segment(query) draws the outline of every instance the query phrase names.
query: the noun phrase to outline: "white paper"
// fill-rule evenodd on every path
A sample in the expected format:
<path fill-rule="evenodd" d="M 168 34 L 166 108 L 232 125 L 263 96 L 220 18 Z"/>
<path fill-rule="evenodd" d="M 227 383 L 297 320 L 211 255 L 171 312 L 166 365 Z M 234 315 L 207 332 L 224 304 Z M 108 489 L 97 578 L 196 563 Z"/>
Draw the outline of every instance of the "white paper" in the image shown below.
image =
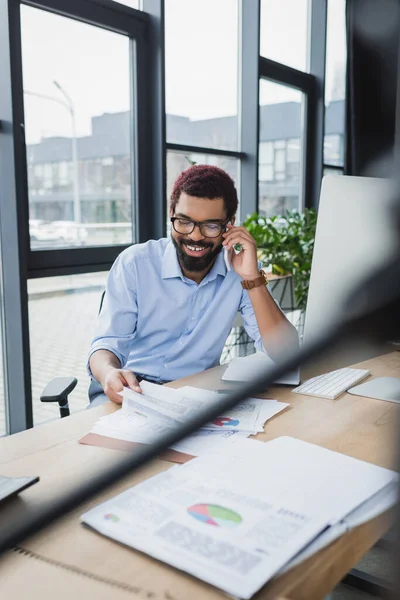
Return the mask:
<path fill-rule="evenodd" d="M 83 521 L 102 533 L 202 579 L 235 596 L 250 598 L 271 577 L 286 566 L 294 564 L 337 537 L 362 518 L 370 518 L 373 511 L 394 501 L 393 490 L 399 478 L 396 473 L 293 438 L 283 437 L 267 443 L 241 439 L 154 477 L 83 515 Z"/>
<path fill-rule="evenodd" d="M 390 483 L 397 481 L 398 477 L 395 472 L 290 437 L 281 437 L 266 443 L 253 440 L 240 439 L 224 453 L 213 451 L 195 461 L 191 472 L 208 480 L 212 484 L 229 485 L 230 469 L 231 462 L 241 472 L 242 482 L 250 495 L 254 480 L 257 476 L 261 479 L 256 488 L 271 497 L 278 493 L 282 495 L 293 510 L 308 511 L 316 515 L 320 514 L 329 515 L 328 522 L 334 524 L 340 521 L 348 514 Z"/>
<path fill-rule="evenodd" d="M 92 428 L 92 433 L 126 441 L 148 444 L 154 443 L 160 436 L 170 434 L 178 425 L 179 421 L 193 412 L 210 405 L 220 403 L 224 398 L 223 394 L 190 387 L 175 389 L 144 382 L 142 383 L 143 395 L 124 388 L 122 409 L 98 420 Z M 196 457 L 220 447 L 229 440 L 245 437 L 264 431 L 264 423 L 289 405 L 273 400 L 264 400 L 256 398 L 249 398 L 233 409 L 173 446 L 171 448 Z"/>
<path fill-rule="evenodd" d="M 171 446 L 171 449 L 193 456 L 199 456 L 212 450 L 223 449 L 228 441 L 232 443 L 241 437 L 247 437 L 251 434 L 247 432 L 227 430 L 223 431 L 216 431 L 209 429 L 199 429 L 198 431 Z"/>
<path fill-rule="evenodd" d="M 287 564 L 281 571 L 282 573 L 287 571 L 305 560 L 338 538 L 343 534 L 383 513 L 393 507 L 396 503 L 398 499 L 398 482 L 393 482 L 384 488 L 350 513 L 340 522 L 330 527 L 319 536 Z"/>
<path fill-rule="evenodd" d="M 264 431 L 264 426 L 267 420 L 271 418 L 290 405 L 287 403 L 279 402 L 274 399 L 249 398 L 239 404 L 232 410 L 227 412 L 221 417 L 210 424 L 205 425 L 205 428 L 219 429 L 232 428 L 233 430 L 246 431 L 253 434 Z M 188 386 L 179 388 L 185 397 L 192 398 L 201 397 L 203 402 L 218 402 L 229 394 L 229 390 L 218 392 L 214 392 Z"/>
<path fill-rule="evenodd" d="M 139 394 L 128 388 L 124 388 L 122 393 L 123 399 L 123 408 L 128 407 L 142 412 L 149 415 L 154 415 L 165 420 L 172 422 L 180 423 L 197 413 L 206 403 L 199 398 L 187 398 L 177 389 L 170 388 L 142 381 L 141 386 L 143 393 Z"/>
<path fill-rule="evenodd" d="M 307 514 L 294 513 L 286 509 L 284 503 L 276 504 L 259 494 L 249 495 L 242 484 L 241 475 L 232 463 L 230 485 L 211 485 L 203 478 L 192 477 L 189 469 L 173 468 L 152 478 L 95 508 L 82 516 L 83 522 L 104 534 L 204 580 L 230 594 L 246 599 L 251 597 L 284 564 L 306 544 L 323 530 L 326 525 L 323 519 Z M 258 474 L 254 483 L 254 490 L 259 479 Z"/>
<path fill-rule="evenodd" d="M 221 378 L 224 381 L 234 381 L 247 382 L 276 367 L 276 363 L 264 353 L 257 352 L 253 354 L 245 357 L 236 357 L 230 362 Z M 299 369 L 296 369 L 275 380 L 274 383 L 292 385 L 298 385 L 300 381 Z"/>
<path fill-rule="evenodd" d="M 102 417 L 93 427 L 91 431 L 97 434 L 116 439 L 132 442 L 148 444 L 154 443 L 160 436 L 172 433 L 174 426 L 167 424 L 152 417 L 147 417 L 143 420 L 142 416 L 134 413 L 129 414 L 128 411 L 119 410 L 109 415 Z M 249 432 L 227 430 L 221 431 L 208 430 L 201 429 L 170 447 L 172 449 L 193 456 L 199 456 L 209 451 L 218 449 L 229 441 L 242 437 L 250 436 Z"/>

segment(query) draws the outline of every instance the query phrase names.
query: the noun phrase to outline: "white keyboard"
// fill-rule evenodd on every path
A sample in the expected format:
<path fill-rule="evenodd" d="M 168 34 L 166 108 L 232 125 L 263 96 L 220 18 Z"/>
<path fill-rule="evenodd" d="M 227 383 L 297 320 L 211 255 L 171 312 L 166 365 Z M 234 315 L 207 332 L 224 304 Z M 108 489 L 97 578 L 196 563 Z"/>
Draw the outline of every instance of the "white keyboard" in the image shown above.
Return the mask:
<path fill-rule="evenodd" d="M 292 390 L 295 393 L 320 397 L 328 399 L 334 399 L 369 375 L 371 371 L 364 369 L 343 368 L 315 377 L 309 380 Z"/>

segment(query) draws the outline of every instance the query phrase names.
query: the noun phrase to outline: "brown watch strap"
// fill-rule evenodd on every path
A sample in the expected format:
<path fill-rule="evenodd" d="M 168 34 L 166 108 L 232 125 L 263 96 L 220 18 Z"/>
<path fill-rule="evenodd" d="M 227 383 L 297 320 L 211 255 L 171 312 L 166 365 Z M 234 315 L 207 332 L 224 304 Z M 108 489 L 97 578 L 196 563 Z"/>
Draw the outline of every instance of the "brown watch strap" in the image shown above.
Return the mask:
<path fill-rule="evenodd" d="M 261 269 L 260 271 L 259 269 L 260 276 L 252 280 L 242 280 L 241 283 L 243 289 L 249 290 L 262 285 L 266 285 L 268 284 L 268 280 L 264 271 Z"/>

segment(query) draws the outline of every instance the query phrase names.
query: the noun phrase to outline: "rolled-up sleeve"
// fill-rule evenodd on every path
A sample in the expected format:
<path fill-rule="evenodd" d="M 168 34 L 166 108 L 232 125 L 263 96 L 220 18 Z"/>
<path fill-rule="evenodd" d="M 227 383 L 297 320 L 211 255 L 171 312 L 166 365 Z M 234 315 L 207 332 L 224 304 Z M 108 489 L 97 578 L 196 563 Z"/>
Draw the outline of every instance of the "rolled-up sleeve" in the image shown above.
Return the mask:
<path fill-rule="evenodd" d="M 240 304 L 239 309 L 243 318 L 244 322 L 244 326 L 247 333 L 254 341 L 255 346 L 256 350 L 264 352 L 266 354 L 268 354 L 264 346 L 258 326 L 256 318 L 252 304 L 248 294 L 246 290 L 243 290 Z M 281 309 L 278 302 L 274 299 L 275 302 L 281 311 Z M 268 287 L 266 285 L 268 293 L 271 293 Z"/>
<path fill-rule="evenodd" d="M 107 280 L 103 305 L 96 322 L 95 335 L 90 348 L 87 365 L 88 373 L 92 378 L 89 362 L 93 353 L 101 349 L 110 351 L 118 358 L 122 367 L 127 361 L 130 348 L 136 335 L 137 315 L 136 271 L 135 262 L 132 258 L 128 263 L 124 258 L 124 252 L 116 259 L 109 273 Z"/>

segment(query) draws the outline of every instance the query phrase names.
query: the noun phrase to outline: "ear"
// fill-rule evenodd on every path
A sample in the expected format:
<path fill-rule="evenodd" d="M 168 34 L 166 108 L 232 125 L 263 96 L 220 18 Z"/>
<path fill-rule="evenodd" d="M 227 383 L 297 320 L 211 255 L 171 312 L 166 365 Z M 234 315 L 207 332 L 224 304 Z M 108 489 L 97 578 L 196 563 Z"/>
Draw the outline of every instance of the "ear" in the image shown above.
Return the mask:
<path fill-rule="evenodd" d="M 171 206 L 170 205 L 169 212 L 169 217 L 172 217 L 174 214 L 174 212 Z"/>
<path fill-rule="evenodd" d="M 235 222 L 235 216 L 233 216 L 230 221 L 230 222 L 233 226 Z"/>

